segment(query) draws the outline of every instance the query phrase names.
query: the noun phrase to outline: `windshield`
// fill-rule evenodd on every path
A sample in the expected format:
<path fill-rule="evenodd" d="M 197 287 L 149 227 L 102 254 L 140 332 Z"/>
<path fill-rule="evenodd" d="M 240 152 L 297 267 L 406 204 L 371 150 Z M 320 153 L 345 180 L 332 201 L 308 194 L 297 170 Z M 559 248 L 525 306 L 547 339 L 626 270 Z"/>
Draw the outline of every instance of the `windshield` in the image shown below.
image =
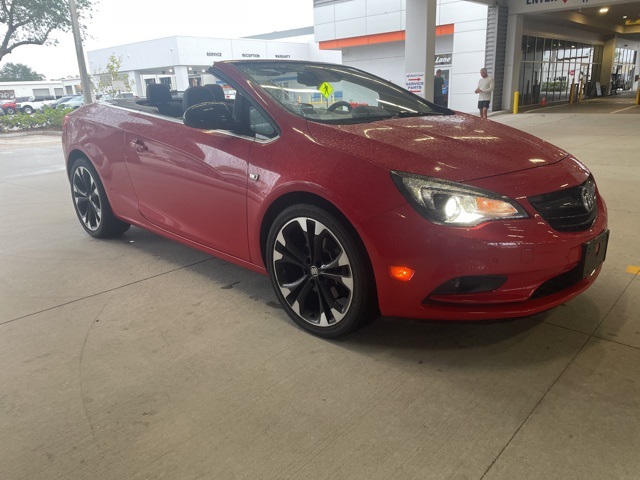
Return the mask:
<path fill-rule="evenodd" d="M 372 121 L 397 117 L 450 114 L 452 111 L 429 104 L 424 100 L 391 83 L 360 70 L 345 66 L 299 62 L 239 62 L 233 65 L 259 85 L 284 107 L 292 112 L 309 120 L 336 124 L 356 123 Z"/>

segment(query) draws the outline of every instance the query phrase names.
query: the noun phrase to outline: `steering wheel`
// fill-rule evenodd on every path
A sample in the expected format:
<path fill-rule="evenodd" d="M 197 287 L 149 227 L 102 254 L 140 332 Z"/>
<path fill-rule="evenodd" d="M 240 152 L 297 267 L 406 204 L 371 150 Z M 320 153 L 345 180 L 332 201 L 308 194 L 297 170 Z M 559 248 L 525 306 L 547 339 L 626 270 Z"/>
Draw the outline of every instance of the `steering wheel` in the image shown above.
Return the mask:
<path fill-rule="evenodd" d="M 349 113 L 353 108 L 348 102 L 344 101 L 339 101 L 334 103 L 327 108 L 327 112 L 332 112 L 341 107 L 345 107 Z"/>

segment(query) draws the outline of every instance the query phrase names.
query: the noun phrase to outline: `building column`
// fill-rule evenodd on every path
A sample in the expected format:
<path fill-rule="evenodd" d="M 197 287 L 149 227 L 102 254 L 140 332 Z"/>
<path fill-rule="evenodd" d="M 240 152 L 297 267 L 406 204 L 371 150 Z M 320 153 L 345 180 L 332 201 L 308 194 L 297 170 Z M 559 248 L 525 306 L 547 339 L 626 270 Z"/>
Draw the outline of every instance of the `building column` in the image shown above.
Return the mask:
<path fill-rule="evenodd" d="M 424 88 L 422 96 L 429 101 L 433 101 L 435 57 L 436 23 L 436 0 L 406 0 L 406 22 L 405 45 L 405 74 L 424 74 Z"/>
<path fill-rule="evenodd" d="M 613 67 L 615 56 L 615 52 L 617 41 L 617 37 L 614 37 L 606 41 L 603 50 L 602 66 L 600 80 L 601 85 L 607 86 L 605 94 L 610 94 L 612 86 L 612 80 L 611 76 L 613 72 Z"/>
<path fill-rule="evenodd" d="M 504 80 L 502 102 L 502 109 L 513 110 L 513 93 L 519 89 L 519 79 L 521 63 L 521 50 L 524 20 L 523 14 L 511 14 L 508 16 L 507 29 L 507 35 L 504 72 Z"/>
<path fill-rule="evenodd" d="M 508 8 L 501 6 L 488 6 L 485 60 L 485 66 L 494 78 L 495 86 L 490 109 L 494 111 L 502 110 L 505 70 L 505 60 L 507 40 Z"/>
<path fill-rule="evenodd" d="M 132 93 L 140 97 L 144 97 L 146 94 L 146 89 L 141 78 L 141 75 L 139 71 L 130 71 L 124 72 L 128 77 L 129 81 L 133 84 L 132 87 Z"/>
<path fill-rule="evenodd" d="M 640 82 L 639 80 L 635 80 L 636 78 L 640 79 L 640 50 L 639 51 L 636 47 L 636 63 L 634 73 L 632 90 L 636 90 L 640 88 Z"/>
<path fill-rule="evenodd" d="M 186 66 L 174 66 L 174 73 L 176 81 L 176 91 L 185 91 L 189 87 L 188 70 Z"/>

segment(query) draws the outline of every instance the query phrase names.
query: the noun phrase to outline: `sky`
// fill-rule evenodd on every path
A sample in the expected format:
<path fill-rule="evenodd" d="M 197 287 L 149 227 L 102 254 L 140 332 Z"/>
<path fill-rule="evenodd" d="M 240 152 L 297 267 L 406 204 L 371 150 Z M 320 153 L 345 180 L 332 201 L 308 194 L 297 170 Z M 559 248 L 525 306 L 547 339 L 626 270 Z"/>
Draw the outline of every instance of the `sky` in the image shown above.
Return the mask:
<path fill-rule="evenodd" d="M 218 0 L 192 0 L 188 2 L 166 2 L 155 0 L 99 0 L 94 3 L 93 18 L 86 23 L 89 36 L 84 42 L 85 59 L 87 51 L 152 39 L 179 35 L 216 38 L 235 38 L 305 27 L 313 26 L 313 0 L 237 0 L 229 2 Z M 56 79 L 71 76 L 78 76 L 77 58 L 72 33 L 55 33 L 54 38 L 58 40 L 58 46 L 21 46 L 0 61 L 0 67 L 6 63 L 22 63 L 49 79 Z"/>

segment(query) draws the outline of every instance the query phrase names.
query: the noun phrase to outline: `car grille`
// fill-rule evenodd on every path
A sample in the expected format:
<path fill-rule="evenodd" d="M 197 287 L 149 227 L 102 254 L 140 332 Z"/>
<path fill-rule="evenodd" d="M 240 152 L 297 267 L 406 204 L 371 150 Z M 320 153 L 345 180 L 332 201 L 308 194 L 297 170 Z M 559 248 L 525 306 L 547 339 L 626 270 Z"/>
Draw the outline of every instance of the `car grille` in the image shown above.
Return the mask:
<path fill-rule="evenodd" d="M 597 209 L 595 183 L 591 177 L 581 185 L 567 189 L 535 196 L 527 197 L 530 203 L 550 226 L 556 230 L 565 232 L 586 230 L 590 228 L 597 215 Z"/>

